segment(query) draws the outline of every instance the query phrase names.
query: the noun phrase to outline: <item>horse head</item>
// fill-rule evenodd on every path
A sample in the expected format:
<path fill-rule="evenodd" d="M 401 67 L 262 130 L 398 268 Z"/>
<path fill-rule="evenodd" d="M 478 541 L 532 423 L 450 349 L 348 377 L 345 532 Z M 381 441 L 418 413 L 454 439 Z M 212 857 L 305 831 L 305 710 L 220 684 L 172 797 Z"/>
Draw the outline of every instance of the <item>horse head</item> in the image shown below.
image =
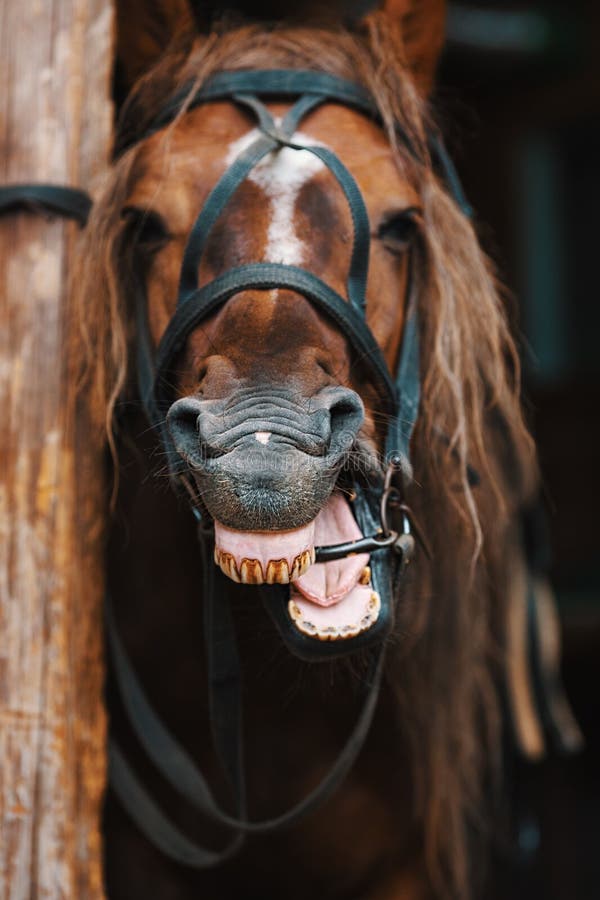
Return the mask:
<path fill-rule="evenodd" d="M 315 563 L 315 545 L 348 543 L 363 537 L 347 497 L 357 479 L 382 481 L 388 422 L 396 415 L 392 372 L 397 368 L 404 316 L 416 286 L 423 211 L 416 169 L 428 151 L 422 124 L 416 119 L 404 133 L 385 133 L 382 116 L 369 92 L 354 86 L 349 71 L 319 74 L 298 70 L 299 57 L 285 48 L 249 82 L 247 72 L 257 71 L 256 30 L 246 29 L 246 47 L 214 57 L 205 96 L 190 89 L 187 112 L 146 126 L 123 204 L 143 295 L 138 321 L 147 321 L 146 356 L 164 358 L 157 377 L 169 385 L 157 407 L 164 438 L 177 457 L 176 468 L 203 515 L 215 521 L 216 561 L 231 579 L 253 584 L 294 582 L 294 597 L 322 621 L 316 633 L 355 636 L 373 623 L 379 598 L 369 582 L 367 552 Z M 214 285 L 234 283 L 221 303 L 207 299 Z M 277 79 L 289 80 L 291 72 L 305 78 L 305 87 L 277 88 Z M 291 32 L 308 57 L 307 31 Z M 258 266 L 264 282 L 242 277 L 251 266 Z M 165 139 L 169 145 L 169 176 L 165 176 Z M 234 87 L 220 89 L 224 79 L 237 76 Z M 417 91 L 408 85 L 409 100 L 418 105 Z M 203 315 L 188 312 L 199 302 Z"/>
<path fill-rule="evenodd" d="M 204 34 L 189 30 L 132 92 L 122 112 L 115 165 L 90 221 L 88 252 L 79 280 L 81 292 L 103 296 L 81 310 L 97 395 L 111 414 L 119 398 L 142 400 L 162 443 L 163 470 L 183 485 L 201 521 L 214 523 L 215 560 L 230 580 L 252 584 L 292 582 L 291 619 L 303 636 L 341 644 L 370 631 L 386 601 L 399 651 L 388 658 L 390 681 L 415 763 L 412 772 L 423 790 L 418 813 L 431 870 L 450 873 L 456 896 L 466 896 L 467 813 L 481 801 L 486 766 L 475 736 L 483 733 L 493 745 L 500 731 L 495 679 L 506 614 L 510 525 L 518 505 L 536 483 L 534 456 L 519 406 L 518 361 L 493 274 L 469 220 L 434 163 L 427 96 L 441 42 L 442 4 L 389 0 L 350 27 L 226 23 Z M 358 511 L 382 495 L 392 422 L 413 465 L 401 459 L 401 488 L 427 531 L 436 564 L 417 554 L 409 583 L 390 576 L 380 598 L 371 574 L 379 564 L 360 544 L 365 528 Z M 244 90 L 196 98 L 220 76 L 258 71 L 307 71 L 359 91 L 349 103 L 331 94 L 311 106 L 309 86 L 293 95 Z M 397 410 L 394 377 L 410 333 L 421 349 L 408 355 L 419 388 L 409 412 Z M 357 542 L 358 552 L 315 559 L 315 547 Z M 244 599 L 258 595 L 227 584 Z"/>
<path fill-rule="evenodd" d="M 178 371 L 178 399 L 168 411 L 168 425 L 178 452 L 186 461 L 209 513 L 229 528 L 247 531 L 287 531 L 309 524 L 325 504 L 351 451 L 363 446 L 366 459 L 376 454 L 375 405 L 361 379 L 361 368 L 336 325 L 297 291 L 276 289 L 240 291 L 190 335 Z M 200 268 L 200 286 L 236 266 L 257 261 L 293 265 L 309 270 L 343 295 L 351 256 L 353 225 L 344 194 L 325 165 L 308 151 L 282 147 L 261 160 L 226 206 L 209 239 Z M 305 121 L 293 140 L 328 147 L 349 167 L 366 200 L 375 249 L 371 254 L 369 291 L 373 323 L 390 322 L 386 336 L 391 358 L 394 352 L 392 336 L 400 332 L 408 241 L 419 198 L 397 171 L 383 133 L 359 113 L 326 103 Z M 188 221 L 179 229 L 182 236 L 190 232 L 196 215 L 219 176 L 259 134 L 250 119 L 230 104 L 200 108 L 180 123 L 182 151 L 190 170 L 181 176 L 193 186 Z M 151 300 L 151 315 L 160 308 L 162 322 L 171 316 L 178 283 L 163 284 Z M 195 175 L 193 146 L 213 133 L 215 140 L 204 140 L 202 170 Z M 168 234 L 175 214 L 165 194 L 161 215 Z M 164 257 L 183 253 L 181 244 L 160 250 Z M 348 133 L 354 135 L 355 151 L 348 152 Z M 372 177 L 375 158 L 380 177 Z M 274 116 L 283 111 L 271 104 Z"/>

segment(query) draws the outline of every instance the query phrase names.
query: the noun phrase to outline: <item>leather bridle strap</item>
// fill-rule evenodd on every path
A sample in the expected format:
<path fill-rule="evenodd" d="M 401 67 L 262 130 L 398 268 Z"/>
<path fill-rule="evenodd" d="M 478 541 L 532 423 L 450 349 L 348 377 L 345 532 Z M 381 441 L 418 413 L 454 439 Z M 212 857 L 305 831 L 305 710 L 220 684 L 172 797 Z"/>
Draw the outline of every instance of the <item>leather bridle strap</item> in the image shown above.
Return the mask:
<path fill-rule="evenodd" d="M 364 314 L 369 253 L 370 233 L 368 216 L 361 193 L 352 175 L 336 156 L 329 149 L 316 145 L 295 143 L 291 138 L 301 118 L 317 105 L 323 102 L 323 97 L 305 94 L 290 110 L 281 124 L 277 125 L 264 105 L 252 96 L 237 94 L 231 99 L 248 106 L 256 115 L 263 133 L 247 150 L 242 153 L 226 171 L 208 197 L 190 233 L 183 258 L 179 288 L 179 303 L 185 302 L 198 286 L 198 265 L 211 230 L 229 200 L 254 167 L 269 153 L 283 146 L 296 150 L 309 152 L 321 159 L 330 170 L 344 191 L 353 221 L 354 231 L 353 245 L 347 284 L 348 300 Z"/>
<path fill-rule="evenodd" d="M 412 468 L 410 462 L 410 444 L 418 416 L 421 392 L 420 371 L 420 348 L 418 310 L 418 296 L 414 260 L 411 255 L 408 262 L 408 282 L 407 299 L 400 352 L 396 375 L 395 390 L 397 406 L 386 436 L 386 455 L 389 460 L 393 455 L 397 455 L 406 482 L 412 479 Z"/>
<path fill-rule="evenodd" d="M 17 184 L 0 187 L 0 213 L 11 212 L 22 209 L 38 212 L 42 210 L 62 217 L 76 220 L 80 226 L 84 226 L 87 221 L 92 204 L 91 198 L 84 190 L 58 185 L 35 183 L 28 184 Z"/>
<path fill-rule="evenodd" d="M 358 110 L 378 121 L 379 114 L 370 93 L 359 85 L 326 73 L 309 70 L 268 70 L 268 84 L 265 75 L 265 70 L 233 70 L 216 73 L 204 84 L 190 96 L 194 85 L 188 84 L 178 92 L 144 131 L 144 138 L 162 129 L 175 119 L 183 110 L 188 111 L 207 102 L 229 99 L 235 94 L 250 94 L 276 98 L 295 97 L 308 94 L 320 97 L 320 102 L 336 102 Z M 139 136 L 130 139 L 126 136 L 117 146 L 117 153 L 121 154 L 138 140 Z"/>
<path fill-rule="evenodd" d="M 197 868 L 204 868 L 222 863 L 239 849 L 243 835 L 269 833 L 295 824 L 331 796 L 349 772 L 362 748 L 373 720 L 384 670 L 385 645 L 381 646 L 372 662 L 362 709 L 350 737 L 328 773 L 309 795 L 285 813 L 264 821 L 249 821 L 245 816 L 245 793 L 240 695 L 240 675 L 230 610 L 226 595 L 213 589 L 205 594 L 206 637 L 209 648 L 209 692 L 211 696 L 211 723 L 216 750 L 231 783 L 238 813 L 234 815 L 227 814 L 215 799 L 206 781 L 187 752 L 168 731 L 152 708 L 122 646 L 109 604 L 107 615 L 107 631 L 119 690 L 134 732 L 148 756 L 171 786 L 210 820 L 234 829 L 236 833 L 231 842 L 219 852 L 192 844 L 161 812 L 127 763 L 116 742 L 111 740 L 109 747 L 110 780 L 124 806 L 142 832 L 172 859 Z M 223 578 L 212 566 L 213 578 Z"/>
<path fill-rule="evenodd" d="M 247 107 L 254 115 L 261 133 L 232 163 L 210 193 L 190 232 L 182 263 L 176 311 L 162 339 L 152 365 L 152 342 L 147 328 L 144 292 L 136 291 L 138 311 L 138 382 L 148 416 L 160 431 L 173 476 L 182 475 L 185 465 L 173 447 L 165 419 L 173 400 L 174 366 L 191 331 L 234 294 L 248 289 L 261 290 L 284 288 L 297 291 L 332 317 L 371 376 L 372 381 L 385 398 L 390 422 L 386 439 L 387 457 L 399 460 L 404 476 L 410 476 L 409 446 L 418 413 L 420 397 L 418 302 L 414 291 L 409 299 L 396 377 L 392 379 L 382 353 L 364 318 L 369 255 L 370 229 L 363 198 L 353 178 L 335 154 L 321 146 L 294 142 L 293 135 L 303 116 L 324 101 L 341 103 L 355 108 L 379 121 L 379 114 L 371 96 L 363 87 L 325 73 L 299 70 L 233 70 L 216 74 L 190 98 L 188 90 L 178 95 L 149 129 L 163 127 L 183 108 L 188 110 L 202 103 L 225 98 Z M 327 165 L 346 195 L 354 227 L 353 244 L 345 299 L 310 271 L 289 265 L 258 262 L 227 271 L 199 290 L 198 275 L 203 252 L 214 225 L 238 187 L 264 157 L 284 146 L 313 153 Z M 430 136 L 431 149 L 455 198 L 465 212 L 470 213 L 454 168 L 437 135 Z M 281 122 L 276 122 L 260 98 L 300 96 Z"/>
<path fill-rule="evenodd" d="M 404 479 L 410 477 L 409 444 L 418 413 L 420 392 L 419 335 L 414 265 L 410 263 L 406 316 L 399 363 L 395 377 L 390 374 L 381 350 L 365 319 L 365 298 L 369 259 L 370 227 L 364 201 L 352 175 L 331 151 L 318 145 L 300 143 L 293 137 L 304 115 L 326 100 L 354 107 L 377 119 L 378 114 L 368 93 L 350 82 L 320 73 L 270 70 L 225 72 L 215 76 L 190 99 L 177 98 L 153 125 L 161 128 L 183 108 L 225 98 L 251 110 L 261 133 L 231 164 L 210 193 L 190 232 L 182 265 L 176 310 L 162 337 L 152 365 L 152 344 L 147 326 L 144 294 L 138 291 L 138 337 L 145 345 L 138 376 L 143 401 L 150 420 L 160 429 L 173 474 L 183 476 L 184 467 L 170 440 L 165 420 L 173 399 L 174 369 L 191 331 L 234 295 L 247 290 L 289 289 L 303 296 L 334 321 L 384 400 L 390 419 L 386 448 L 394 460 L 401 460 Z M 167 730 L 150 705 L 121 644 L 110 614 L 106 625 L 115 664 L 115 674 L 126 712 L 141 746 L 169 784 L 212 821 L 233 829 L 233 838 L 220 853 L 191 843 L 159 810 L 127 764 L 116 745 L 111 745 L 111 780 L 121 801 L 143 833 L 173 859 L 200 868 L 219 864 L 238 850 L 244 835 L 268 833 L 293 824 L 326 800 L 344 779 L 363 747 L 374 715 L 384 672 L 385 639 L 378 635 L 379 646 L 372 660 L 361 711 L 347 742 L 326 776 L 308 796 L 283 814 L 262 822 L 248 821 L 244 775 L 240 668 L 227 591 L 217 589 L 224 577 L 211 562 L 206 530 L 200 529 L 203 556 L 205 633 L 207 644 L 210 714 L 214 745 L 231 787 L 236 813 L 227 813 L 213 796 L 206 781 L 184 749 Z M 353 224 L 353 241 L 345 298 L 309 270 L 281 263 L 257 262 L 230 269 L 199 288 L 198 279 L 202 256 L 214 225 L 234 193 L 261 160 L 284 147 L 314 154 L 327 166 L 345 194 Z M 288 96 L 298 98 L 282 120 L 277 122 L 260 98 Z M 373 560 L 373 584 L 381 582 L 389 609 L 392 574 L 390 564 Z M 373 498 L 357 494 L 357 515 L 365 520 L 373 516 Z"/>
<path fill-rule="evenodd" d="M 165 374 L 152 385 L 154 394 L 146 392 L 144 399 L 146 407 L 152 411 L 153 421 L 163 422 L 172 401 L 171 379 L 165 376 L 171 370 L 191 331 L 212 312 L 241 290 L 250 289 L 269 290 L 275 288 L 286 288 L 298 291 L 320 307 L 341 328 L 359 357 L 367 359 L 377 387 L 387 402 L 388 412 L 394 411 L 396 389 L 388 370 L 380 348 L 361 314 L 341 296 L 315 275 L 295 266 L 273 263 L 252 263 L 229 270 L 192 294 L 178 306 L 165 331 L 156 355 L 156 370 Z"/>
<path fill-rule="evenodd" d="M 349 171 L 330 149 L 316 145 L 296 143 L 292 138 L 301 118 L 327 97 L 316 93 L 308 93 L 300 97 L 281 122 L 277 123 L 262 102 L 251 94 L 237 92 L 229 96 L 233 101 L 247 106 L 255 115 L 262 133 L 228 168 L 209 195 L 189 235 L 183 258 L 176 311 L 158 348 L 155 375 L 145 365 L 138 373 L 143 400 L 150 419 L 162 429 L 165 446 L 170 447 L 169 437 L 164 427 L 165 415 L 173 400 L 169 369 L 193 328 L 221 302 L 238 292 L 246 289 L 288 287 L 302 293 L 334 317 L 337 323 L 374 374 L 375 381 L 388 397 L 389 413 L 395 409 L 395 389 L 380 349 L 365 323 L 365 297 L 369 259 L 370 229 L 368 216 L 360 190 Z M 347 285 L 348 302 L 308 270 L 282 264 L 258 263 L 228 271 L 201 289 L 197 289 L 200 260 L 213 226 L 236 190 L 256 165 L 268 154 L 282 147 L 313 153 L 328 167 L 345 194 L 353 223 L 353 243 Z M 169 457 L 175 472 L 181 464 L 175 453 L 170 452 Z M 151 343 L 146 329 L 140 337 L 147 344 Z M 260 74 L 270 80 L 271 72 Z M 280 280 L 272 281 L 275 272 Z M 248 282 L 242 278 L 247 272 Z M 360 345 L 356 347 L 356 334 Z"/>

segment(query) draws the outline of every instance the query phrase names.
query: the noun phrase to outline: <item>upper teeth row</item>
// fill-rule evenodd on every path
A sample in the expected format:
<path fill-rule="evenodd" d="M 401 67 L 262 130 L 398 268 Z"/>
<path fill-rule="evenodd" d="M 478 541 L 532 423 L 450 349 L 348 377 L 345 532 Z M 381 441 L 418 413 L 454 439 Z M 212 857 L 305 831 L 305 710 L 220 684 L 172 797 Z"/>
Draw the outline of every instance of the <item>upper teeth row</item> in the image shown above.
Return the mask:
<path fill-rule="evenodd" d="M 306 572 L 315 559 L 314 548 L 308 549 L 295 557 L 290 567 L 287 559 L 270 560 L 264 569 L 259 560 L 245 558 L 238 564 L 233 554 L 215 547 L 214 560 L 224 573 L 234 581 L 238 583 L 249 584 L 286 584 L 298 578 Z"/>

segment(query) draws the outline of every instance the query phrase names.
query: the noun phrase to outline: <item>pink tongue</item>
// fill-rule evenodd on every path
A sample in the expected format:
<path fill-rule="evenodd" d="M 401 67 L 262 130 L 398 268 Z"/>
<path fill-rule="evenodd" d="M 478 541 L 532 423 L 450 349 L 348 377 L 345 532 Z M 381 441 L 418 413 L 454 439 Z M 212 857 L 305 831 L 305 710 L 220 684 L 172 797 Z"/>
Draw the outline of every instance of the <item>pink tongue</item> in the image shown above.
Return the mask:
<path fill-rule="evenodd" d="M 364 553 L 329 562 L 313 564 L 307 572 L 294 581 L 294 588 L 312 602 L 324 606 L 329 606 L 338 602 L 354 588 L 369 561 L 369 555 Z M 316 546 L 341 543 L 361 538 L 362 534 L 352 514 L 349 504 L 341 494 L 333 494 L 315 521 L 314 541 Z"/>
<path fill-rule="evenodd" d="M 371 627 L 378 618 L 380 607 L 380 599 L 369 584 L 370 572 L 366 569 L 370 555 L 363 553 L 333 561 L 314 564 L 292 584 L 288 609 L 291 619 L 300 632 L 322 641 L 339 641 L 354 637 Z M 342 495 L 334 493 L 315 521 L 315 545 L 335 544 L 358 539 L 363 536 L 354 518 L 348 503 Z"/>
<path fill-rule="evenodd" d="M 313 563 L 315 546 L 345 543 L 363 537 L 347 501 L 340 493 L 334 493 L 313 522 L 294 531 L 265 533 L 242 532 L 230 529 L 215 520 L 215 561 L 231 579 L 249 584 L 293 582 L 288 607 L 292 621 L 301 632 L 321 640 L 341 640 L 355 636 L 371 627 L 379 616 L 380 598 L 370 585 L 369 554 L 363 553 L 324 563 Z"/>

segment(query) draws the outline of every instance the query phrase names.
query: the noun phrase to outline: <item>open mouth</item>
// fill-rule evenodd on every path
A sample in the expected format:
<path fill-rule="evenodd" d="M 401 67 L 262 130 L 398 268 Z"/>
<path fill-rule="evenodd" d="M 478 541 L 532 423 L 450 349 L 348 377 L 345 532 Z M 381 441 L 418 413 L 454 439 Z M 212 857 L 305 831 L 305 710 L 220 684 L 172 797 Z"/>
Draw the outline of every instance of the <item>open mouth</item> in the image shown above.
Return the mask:
<path fill-rule="evenodd" d="M 290 584 L 288 610 L 291 622 L 304 635 L 323 641 L 337 641 L 353 638 L 372 627 L 378 618 L 381 607 L 380 597 L 371 584 L 371 573 L 368 553 L 359 553 L 327 562 L 315 562 L 315 546 L 342 543 L 359 539 L 362 535 L 347 498 L 339 492 L 334 492 L 314 520 L 303 527 L 285 532 L 250 532 L 233 530 L 215 520 L 215 562 L 228 577 L 237 582 L 247 584 Z"/>

